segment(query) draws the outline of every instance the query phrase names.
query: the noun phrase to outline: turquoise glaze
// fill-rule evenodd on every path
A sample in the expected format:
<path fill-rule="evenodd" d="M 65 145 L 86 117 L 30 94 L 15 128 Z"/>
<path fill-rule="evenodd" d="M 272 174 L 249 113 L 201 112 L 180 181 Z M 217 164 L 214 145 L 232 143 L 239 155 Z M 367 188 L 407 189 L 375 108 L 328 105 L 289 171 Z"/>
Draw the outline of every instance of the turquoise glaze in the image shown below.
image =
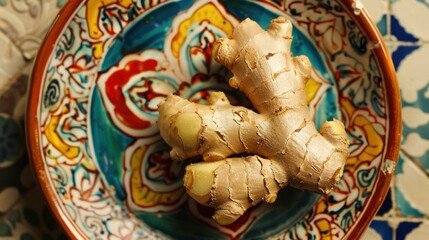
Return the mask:
<path fill-rule="evenodd" d="M 177 239 L 262 239 L 270 237 L 278 239 L 302 239 L 343 238 L 350 234 L 360 233 L 360 229 L 368 225 L 367 219 L 374 215 L 378 200 L 389 185 L 390 177 L 385 172 L 388 166 L 392 166 L 397 138 L 395 123 L 388 114 L 395 95 L 385 95 L 391 90 L 393 78 L 384 55 L 383 45 L 376 45 L 374 37 L 364 18 L 354 14 L 348 1 L 262 1 L 192 0 L 159 1 L 134 0 L 130 1 L 70 1 L 65 8 L 65 14 L 54 27 L 48 42 L 42 50 L 43 55 L 35 72 L 31 102 L 35 103 L 28 115 L 37 117 L 36 139 L 31 139 L 40 180 L 48 190 L 49 199 L 56 204 L 54 210 L 58 216 L 66 216 L 60 221 L 72 238 L 111 239 L 138 239 L 163 237 Z M 319 128 L 325 120 L 339 119 L 345 124 L 350 140 L 350 157 L 344 167 L 344 173 L 337 187 L 330 194 L 323 196 L 288 188 L 282 190 L 275 204 L 260 204 L 252 208 L 233 224 L 226 226 L 217 225 L 211 217 L 213 210 L 195 203 L 185 192 L 182 181 L 184 167 L 192 161 L 174 162 L 169 159 L 169 148 L 160 137 L 156 124 L 158 113 L 157 105 L 172 93 L 204 105 L 213 91 L 224 91 L 232 103 L 251 107 L 245 97 L 226 83 L 232 74 L 211 58 L 211 52 L 216 39 L 230 35 L 235 25 L 248 16 L 266 28 L 270 20 L 280 15 L 290 19 L 294 26 L 292 51 L 295 56 L 304 54 L 309 57 L 314 67 L 307 85 L 307 97 L 310 113 Z"/>
<path fill-rule="evenodd" d="M 165 4 L 140 16 L 127 26 L 111 43 L 104 56 L 100 71 L 104 72 L 118 64 L 126 55 L 137 54 L 149 49 L 164 50 L 164 41 L 176 16 L 191 6 L 194 1 L 174 1 Z M 94 90 L 91 100 L 90 115 L 91 133 L 93 137 L 92 142 L 98 166 L 106 181 L 116 189 L 116 196 L 119 202 L 124 204 L 127 192 L 123 183 L 123 154 L 134 139 L 118 130 L 110 120 L 98 91 L 98 86 Z M 304 216 L 306 212 L 310 210 L 320 196 L 292 189 L 284 190 L 276 203 L 263 210 L 260 217 L 250 228 L 244 236 L 250 236 L 263 239 L 283 229 L 287 229 Z M 207 225 L 203 225 L 190 214 L 187 206 L 184 202 L 182 207 L 172 213 L 161 214 L 157 213 L 151 213 L 139 210 L 131 210 L 141 219 L 152 228 L 159 230 L 178 239 L 189 239 L 195 236 L 216 239 L 223 237 L 216 230 Z M 246 4 L 233 1 L 222 1 L 223 7 L 239 21 L 250 18 L 258 22 L 263 28 L 267 28 L 271 19 L 275 18 L 282 13 L 249 0 Z M 328 82 L 334 85 L 333 79 L 323 59 L 313 42 L 302 32 L 294 27 L 293 34 L 294 38 L 292 49 L 294 55 L 305 55 L 309 57 L 315 69 Z M 337 97 L 333 87 L 330 87 L 317 106 L 315 119 L 317 127 L 327 120 L 338 119 Z M 223 75 L 228 74 L 225 70 L 219 70 Z M 189 68 L 190 73 L 196 68 Z M 172 224 L 165 225 L 165 220 Z M 176 181 L 182 181 L 179 177 Z M 223 79 L 228 79 L 226 75 Z"/>

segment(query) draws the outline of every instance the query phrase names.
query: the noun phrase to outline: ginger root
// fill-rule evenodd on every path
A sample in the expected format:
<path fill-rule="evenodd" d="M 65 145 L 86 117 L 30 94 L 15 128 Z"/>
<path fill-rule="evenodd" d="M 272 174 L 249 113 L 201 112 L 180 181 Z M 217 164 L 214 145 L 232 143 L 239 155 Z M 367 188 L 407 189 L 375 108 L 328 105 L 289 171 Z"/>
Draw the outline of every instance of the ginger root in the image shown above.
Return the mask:
<path fill-rule="evenodd" d="M 325 122 L 318 132 L 310 115 L 306 100 L 305 85 L 311 74 L 311 64 L 306 56 L 293 57 L 290 51 L 292 39 L 292 24 L 282 16 L 272 20 L 267 32 L 251 19 L 244 20 L 236 27 L 231 37 L 219 39 L 214 46 L 213 52 L 215 60 L 227 67 L 235 75 L 229 81 L 230 85 L 246 94 L 257 112 L 240 106 L 232 106 L 223 93 L 219 92 L 212 95 L 207 106 L 194 103 L 171 94 L 159 107 L 159 117 L 158 124 L 161 136 L 172 148 L 170 155 L 173 160 L 182 160 L 201 155 L 205 161 L 187 166 L 184 178 L 184 185 L 189 195 L 201 204 L 215 208 L 214 220 L 223 225 L 232 223 L 249 208 L 263 201 L 270 203 L 275 201 L 279 190 L 287 185 L 297 188 L 325 194 L 329 193 L 340 180 L 348 153 L 349 142 L 343 123 L 337 120 Z M 233 154 L 246 154 L 251 156 L 227 158 Z"/>

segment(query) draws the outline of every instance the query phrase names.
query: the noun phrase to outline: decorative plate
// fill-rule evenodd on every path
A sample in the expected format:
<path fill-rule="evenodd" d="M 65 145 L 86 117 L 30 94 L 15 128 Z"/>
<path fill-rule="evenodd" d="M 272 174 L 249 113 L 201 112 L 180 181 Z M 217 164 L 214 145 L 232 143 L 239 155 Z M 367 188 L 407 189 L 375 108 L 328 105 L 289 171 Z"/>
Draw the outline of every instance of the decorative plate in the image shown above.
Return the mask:
<path fill-rule="evenodd" d="M 263 238 L 292 239 L 346 238 L 359 236 L 369 223 L 385 196 L 397 158 L 400 135 L 400 97 L 393 67 L 382 39 L 358 1 L 269 1 L 185 0 L 181 1 L 115 0 L 82 0 L 67 2 L 44 42 L 35 66 L 30 91 L 27 120 L 28 141 L 36 172 L 45 195 L 57 218 L 71 238 L 132 239 L 153 238 L 196 239 L 212 239 Z M 238 22 L 249 17 L 266 29 L 271 19 L 281 15 L 288 17 L 294 23 L 294 37 L 292 52 L 296 55 L 307 54 L 315 68 L 307 87 L 307 96 L 311 112 L 318 126 L 326 120 L 337 118 L 345 123 L 351 141 L 350 152 L 344 175 L 337 189 L 326 197 L 292 189 L 285 189 L 275 204 L 256 206 L 232 225 L 220 226 L 211 221 L 211 210 L 198 205 L 187 196 L 182 186 L 184 162 L 170 162 L 168 154 L 169 148 L 160 137 L 155 123 L 157 119 L 157 104 L 171 92 L 203 104 L 213 90 L 221 90 L 232 96 L 238 96 L 225 82 L 229 73 L 211 58 L 211 50 L 216 38 L 227 36 Z"/>

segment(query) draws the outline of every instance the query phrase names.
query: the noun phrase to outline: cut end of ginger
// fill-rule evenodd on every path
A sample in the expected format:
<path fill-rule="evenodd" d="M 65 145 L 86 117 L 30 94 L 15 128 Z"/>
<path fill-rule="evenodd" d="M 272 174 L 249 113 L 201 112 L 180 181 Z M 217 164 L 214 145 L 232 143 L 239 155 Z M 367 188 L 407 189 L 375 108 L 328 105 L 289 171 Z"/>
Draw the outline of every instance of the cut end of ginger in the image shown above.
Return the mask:
<path fill-rule="evenodd" d="M 205 161 L 187 166 L 184 178 L 184 185 L 189 195 L 199 203 L 215 208 L 213 219 L 221 225 L 230 224 L 240 217 L 250 208 L 264 201 L 270 203 L 276 201 L 278 191 L 287 185 L 304 190 L 325 194 L 333 190 L 343 174 L 344 165 L 348 155 L 349 140 L 343 123 L 339 120 L 327 121 L 318 132 L 308 109 L 306 93 L 306 85 L 311 75 L 312 67 L 309 59 L 304 56 L 293 56 L 290 50 L 292 39 L 292 23 L 283 16 L 273 20 L 266 31 L 255 22 L 249 19 L 242 21 L 228 38 L 221 38 L 215 44 L 212 51 L 214 59 L 229 69 L 234 76 L 229 80 L 230 86 L 244 93 L 251 102 L 255 110 L 231 105 L 223 93 L 215 93 L 206 105 L 197 104 L 176 96 L 169 96 L 159 107 L 159 115 L 158 124 L 161 136 L 172 148 L 170 154 L 173 160 L 183 160 L 203 155 Z M 230 157 L 241 153 L 247 157 Z"/>
<path fill-rule="evenodd" d="M 186 167 L 184 179 L 184 185 L 188 192 L 192 194 L 193 198 L 198 202 L 202 204 L 207 204 L 211 197 L 210 193 L 215 182 L 215 171 L 220 165 L 225 163 L 225 161 L 213 161 L 215 162 L 198 163 L 192 164 Z"/>

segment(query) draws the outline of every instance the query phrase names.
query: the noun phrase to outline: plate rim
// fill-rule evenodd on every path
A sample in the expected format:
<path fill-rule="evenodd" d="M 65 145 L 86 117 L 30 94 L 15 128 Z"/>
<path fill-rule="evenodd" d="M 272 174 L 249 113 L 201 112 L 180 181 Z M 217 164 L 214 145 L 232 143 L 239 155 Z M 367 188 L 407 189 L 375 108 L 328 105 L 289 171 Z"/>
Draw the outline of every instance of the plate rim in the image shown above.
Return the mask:
<path fill-rule="evenodd" d="M 87 0 L 76 0 L 72 1 L 68 1 L 59 12 L 45 36 L 34 63 L 28 90 L 27 106 L 25 120 L 25 130 L 28 153 L 31 160 L 31 164 L 37 180 L 50 209 L 59 224 L 69 237 L 73 239 L 85 239 L 87 238 L 73 222 L 66 215 L 58 199 L 47 174 L 46 167 L 40 152 L 40 144 L 38 124 L 39 120 L 40 92 L 46 71 L 46 65 L 50 59 L 59 35 L 62 33 L 67 23 L 73 15 Z M 337 0 L 343 2 L 342 4 L 357 23 L 361 26 L 361 30 L 366 34 L 371 42 L 377 43 L 377 46 L 372 49 L 379 65 L 380 69 L 385 69 L 379 72 L 383 77 L 387 117 L 386 116 L 388 131 L 386 137 L 385 155 L 384 159 L 392 161 L 395 165 L 398 161 L 402 126 L 401 99 L 400 94 L 399 85 L 391 56 L 382 36 L 375 24 L 364 7 L 358 13 L 354 13 L 354 4 L 356 4 L 356 0 Z M 368 206 L 378 206 L 375 208 L 366 208 L 359 217 L 359 220 L 351 231 L 346 232 L 345 239 L 360 237 L 377 212 L 385 198 L 390 188 L 390 185 L 394 172 L 388 171 L 380 175 L 379 179 L 374 187 L 378 192 L 369 199 Z"/>
<path fill-rule="evenodd" d="M 51 57 L 51 53 L 54 49 L 59 35 L 63 32 L 65 24 L 70 21 L 70 17 L 74 15 L 77 10 L 80 9 L 81 5 L 87 2 L 87 0 L 75 0 L 71 1 L 67 1 L 65 5 L 61 9 L 53 21 L 42 42 L 34 62 L 33 69 L 29 81 L 26 113 L 25 120 L 25 132 L 29 157 L 38 185 L 41 190 L 49 208 L 55 217 L 56 221 L 71 239 L 88 239 L 73 222 L 68 219 L 68 217 L 62 209 L 62 204 L 56 197 L 55 189 L 52 188 L 49 175 L 47 174 L 46 167 L 40 152 L 41 145 L 38 127 L 39 119 L 40 95 L 41 85 L 46 72 L 46 65 L 49 61 Z"/>

